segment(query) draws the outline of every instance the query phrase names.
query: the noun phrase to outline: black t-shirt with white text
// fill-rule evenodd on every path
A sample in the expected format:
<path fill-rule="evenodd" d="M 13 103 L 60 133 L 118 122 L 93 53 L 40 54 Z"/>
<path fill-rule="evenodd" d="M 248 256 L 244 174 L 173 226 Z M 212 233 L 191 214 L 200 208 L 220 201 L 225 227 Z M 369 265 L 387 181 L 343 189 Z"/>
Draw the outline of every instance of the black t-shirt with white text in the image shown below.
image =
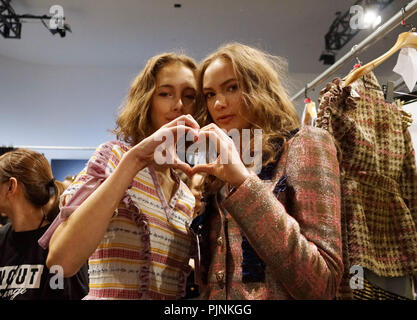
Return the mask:
<path fill-rule="evenodd" d="M 62 270 L 58 267 L 52 267 L 50 271 L 46 265 L 46 259 L 49 252 L 38 245 L 38 240 L 47 229 L 49 225 L 40 228 L 36 230 L 20 232 L 15 232 L 9 222 L 4 226 L 0 227 L 0 300 L 80 300 L 88 294 L 88 268 L 87 263 L 81 268 L 77 274 L 69 278 L 62 278 Z"/>

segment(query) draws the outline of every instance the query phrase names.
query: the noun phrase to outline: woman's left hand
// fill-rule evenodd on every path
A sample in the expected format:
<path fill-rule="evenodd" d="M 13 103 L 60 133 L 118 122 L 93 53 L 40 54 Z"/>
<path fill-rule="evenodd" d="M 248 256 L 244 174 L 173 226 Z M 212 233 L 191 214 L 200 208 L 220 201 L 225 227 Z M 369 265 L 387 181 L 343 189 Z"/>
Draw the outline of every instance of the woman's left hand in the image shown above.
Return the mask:
<path fill-rule="evenodd" d="M 199 172 L 203 172 L 215 176 L 219 179 L 228 183 L 234 187 L 238 187 L 249 177 L 250 173 L 243 163 L 239 153 L 232 139 L 221 129 L 215 124 L 210 124 L 199 131 L 200 136 L 203 135 L 216 145 L 218 154 L 216 161 L 204 164 L 198 164 L 193 167 L 191 171 L 194 174 Z"/>
<path fill-rule="evenodd" d="M 149 136 L 130 149 L 125 155 L 123 161 L 128 161 L 127 158 L 133 159 L 135 164 L 132 168 L 136 175 L 138 171 L 151 164 L 156 163 L 160 165 L 166 165 L 173 168 L 183 170 L 187 175 L 191 175 L 191 167 L 186 163 L 179 159 L 176 149 L 177 141 L 180 137 L 177 135 L 191 133 L 191 135 L 197 137 L 199 126 L 198 124 L 191 115 L 183 115 L 164 125 Z"/>

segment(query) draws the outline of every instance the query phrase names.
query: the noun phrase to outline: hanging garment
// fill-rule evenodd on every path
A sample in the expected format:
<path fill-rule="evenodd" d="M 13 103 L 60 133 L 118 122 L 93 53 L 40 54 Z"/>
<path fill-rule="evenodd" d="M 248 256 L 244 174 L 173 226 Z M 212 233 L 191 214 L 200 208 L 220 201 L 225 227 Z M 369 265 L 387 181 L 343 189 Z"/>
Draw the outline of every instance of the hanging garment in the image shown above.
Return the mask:
<path fill-rule="evenodd" d="M 309 125 L 314 126 L 317 116 L 316 106 L 315 102 L 309 101 L 311 102 L 306 103 L 305 106 L 302 116 L 302 121 L 301 119 L 302 126 Z"/>
<path fill-rule="evenodd" d="M 404 104 L 403 102 L 402 107 L 402 109 L 407 113 L 410 118 L 411 124 L 409 128 L 409 130 L 413 144 L 414 150 L 417 150 L 417 101 L 413 101 L 415 102 Z"/>
<path fill-rule="evenodd" d="M 398 277 L 411 275 L 417 273 L 417 177 L 415 157 L 408 129 L 409 120 L 396 105 L 387 103 L 380 86 L 372 71 L 346 87 L 340 79 L 335 79 L 322 90 L 316 126 L 328 130 L 334 137 L 338 147 L 341 172 L 343 257 L 345 266 L 344 274 L 337 298 L 354 298 L 349 283 L 351 267 L 355 265 L 365 268 L 382 277 Z"/>

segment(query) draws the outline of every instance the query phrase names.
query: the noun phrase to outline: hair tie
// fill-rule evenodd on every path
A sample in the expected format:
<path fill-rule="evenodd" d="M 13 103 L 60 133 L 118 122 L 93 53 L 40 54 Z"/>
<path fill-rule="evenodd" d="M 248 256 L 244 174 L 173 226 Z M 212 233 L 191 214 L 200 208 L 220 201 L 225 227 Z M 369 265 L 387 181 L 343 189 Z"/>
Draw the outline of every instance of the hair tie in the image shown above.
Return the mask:
<path fill-rule="evenodd" d="M 51 197 L 54 193 L 55 195 L 55 178 L 52 178 L 47 184 L 48 190 Z"/>

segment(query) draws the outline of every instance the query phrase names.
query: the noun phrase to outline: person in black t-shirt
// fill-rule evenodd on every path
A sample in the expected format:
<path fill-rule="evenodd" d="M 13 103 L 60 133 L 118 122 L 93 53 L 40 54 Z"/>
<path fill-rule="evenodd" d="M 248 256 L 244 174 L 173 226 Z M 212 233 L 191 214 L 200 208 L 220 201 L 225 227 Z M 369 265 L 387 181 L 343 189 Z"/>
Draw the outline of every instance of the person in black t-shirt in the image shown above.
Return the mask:
<path fill-rule="evenodd" d="M 70 278 L 63 278 L 63 270 L 58 266 L 52 266 L 49 270 L 46 266 L 48 251 L 41 248 L 37 241 L 44 233 L 59 211 L 58 205 L 59 197 L 63 190 L 62 184 L 54 179 L 48 162 L 43 155 L 33 151 L 23 149 L 19 149 L 0 156 L 0 212 L 6 212 L 10 222 L 0 228 L 0 300 L 33 300 L 37 299 L 52 300 L 79 300 L 88 294 L 88 276 L 87 263 L 83 266 L 77 274 Z"/>

